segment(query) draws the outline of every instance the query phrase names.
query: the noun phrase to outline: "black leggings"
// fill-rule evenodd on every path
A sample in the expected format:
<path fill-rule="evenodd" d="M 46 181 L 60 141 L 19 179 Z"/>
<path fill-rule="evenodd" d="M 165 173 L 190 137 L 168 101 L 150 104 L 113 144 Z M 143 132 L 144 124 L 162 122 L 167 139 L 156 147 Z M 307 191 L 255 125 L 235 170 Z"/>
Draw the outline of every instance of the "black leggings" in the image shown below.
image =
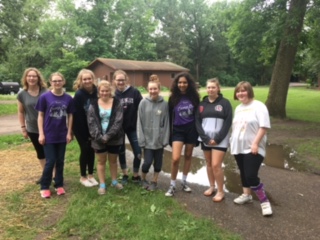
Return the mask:
<path fill-rule="evenodd" d="M 246 188 L 255 187 L 259 185 L 260 184 L 260 180 L 258 176 L 259 169 L 264 159 L 264 157 L 259 154 L 253 155 L 255 154 L 249 153 L 247 154 L 242 154 L 234 155 L 238 166 L 239 167 L 242 186 Z"/>
<path fill-rule="evenodd" d="M 78 136 L 78 138 L 76 135 L 76 138 L 80 148 L 80 156 L 79 160 L 80 164 L 80 172 L 82 177 L 86 177 L 87 176 L 86 171 L 88 167 L 88 174 L 91 175 L 93 174 L 94 163 L 95 155 L 94 150 L 91 146 L 91 141 L 87 139 L 84 139 Z"/>
<path fill-rule="evenodd" d="M 40 161 L 40 159 L 45 159 L 45 155 L 43 145 L 42 146 L 39 142 L 39 135 L 40 134 L 36 133 L 27 132 L 28 135 L 33 145 L 35 150 L 36 150 L 37 156 L 37 157 Z"/>
<path fill-rule="evenodd" d="M 163 158 L 163 153 L 164 149 L 162 148 L 160 149 L 155 149 L 157 150 L 149 149 L 144 149 L 144 162 L 142 166 L 142 172 L 144 173 L 148 173 L 149 169 L 153 162 L 154 169 L 154 173 L 155 171 L 156 173 L 161 171 Z"/>

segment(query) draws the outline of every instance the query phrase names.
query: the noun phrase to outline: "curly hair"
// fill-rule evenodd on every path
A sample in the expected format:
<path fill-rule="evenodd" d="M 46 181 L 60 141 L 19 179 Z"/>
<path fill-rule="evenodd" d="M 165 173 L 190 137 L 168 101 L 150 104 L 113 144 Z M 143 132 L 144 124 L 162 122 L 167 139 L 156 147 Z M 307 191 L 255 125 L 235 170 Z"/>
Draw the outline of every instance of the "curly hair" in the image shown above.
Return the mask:
<path fill-rule="evenodd" d="M 24 90 L 28 90 L 29 86 L 27 80 L 27 76 L 30 71 L 34 71 L 37 75 L 38 79 L 38 85 L 40 89 L 46 89 L 47 87 L 46 81 L 45 80 L 41 73 L 37 68 L 31 67 L 26 69 L 25 70 L 23 74 L 21 79 L 21 83 L 23 87 Z"/>
<path fill-rule="evenodd" d="M 82 78 L 84 74 L 90 74 L 93 81 L 93 84 L 96 85 L 96 79 L 94 74 L 91 70 L 87 69 L 82 69 L 78 74 L 78 75 L 75 81 L 74 80 L 73 89 L 75 90 L 82 89 L 83 87 L 83 85 Z"/>
<path fill-rule="evenodd" d="M 186 72 L 182 72 L 175 76 L 175 78 L 171 86 L 170 92 L 171 92 L 169 99 L 169 105 L 172 109 L 173 108 L 177 105 L 183 96 L 187 96 L 194 106 L 197 107 L 200 101 L 200 98 L 195 82 L 190 74 Z M 188 87 L 185 94 L 182 94 L 179 88 L 178 87 L 178 82 L 181 77 L 185 77 L 188 83 Z"/>

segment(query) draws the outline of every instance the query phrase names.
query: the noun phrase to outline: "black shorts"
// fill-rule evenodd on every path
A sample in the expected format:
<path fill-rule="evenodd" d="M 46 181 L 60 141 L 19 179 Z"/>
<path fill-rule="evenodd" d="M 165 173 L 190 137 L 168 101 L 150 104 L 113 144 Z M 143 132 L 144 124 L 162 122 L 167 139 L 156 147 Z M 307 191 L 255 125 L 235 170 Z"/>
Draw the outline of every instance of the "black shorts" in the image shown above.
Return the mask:
<path fill-rule="evenodd" d="M 105 148 L 101 149 L 97 149 L 93 150 L 95 151 L 95 153 L 99 154 L 108 152 L 109 153 L 114 154 L 118 154 L 120 153 L 120 149 L 121 145 L 106 145 Z"/>
<path fill-rule="evenodd" d="M 40 134 L 36 133 L 27 132 L 28 135 L 33 145 L 35 150 L 36 150 L 38 160 L 39 159 L 45 159 L 45 155 L 43 147 L 44 146 L 39 143 L 39 135 Z"/>
<path fill-rule="evenodd" d="M 212 149 L 221 151 L 226 152 L 227 150 L 227 148 L 219 147 L 214 146 L 210 147 L 204 145 L 202 141 L 201 144 L 201 149 L 204 151 L 208 151 L 212 150 Z"/>
<path fill-rule="evenodd" d="M 182 142 L 186 144 L 192 144 L 197 145 L 198 143 L 198 134 L 196 130 L 195 123 L 193 122 L 188 124 L 177 126 L 173 126 L 172 138 L 172 142 L 177 141 Z"/>

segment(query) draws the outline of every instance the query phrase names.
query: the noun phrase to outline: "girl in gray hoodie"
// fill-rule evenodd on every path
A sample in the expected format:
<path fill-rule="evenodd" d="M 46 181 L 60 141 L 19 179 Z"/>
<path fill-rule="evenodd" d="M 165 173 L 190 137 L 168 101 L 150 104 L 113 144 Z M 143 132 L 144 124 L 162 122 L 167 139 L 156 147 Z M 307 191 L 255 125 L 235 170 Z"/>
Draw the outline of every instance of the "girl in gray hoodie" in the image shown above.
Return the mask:
<path fill-rule="evenodd" d="M 155 190 L 157 187 L 157 180 L 162 167 L 163 155 L 164 148 L 169 142 L 169 118 L 168 105 L 161 95 L 159 97 L 160 89 L 160 83 L 156 75 L 152 75 L 148 84 L 149 97 L 147 97 L 140 102 L 138 110 L 137 130 L 138 142 L 140 147 L 144 149 L 144 162 L 142 166 L 142 183 L 144 188 L 151 191 Z M 154 175 L 150 185 L 146 178 L 146 176 L 152 163 L 154 167 Z"/>

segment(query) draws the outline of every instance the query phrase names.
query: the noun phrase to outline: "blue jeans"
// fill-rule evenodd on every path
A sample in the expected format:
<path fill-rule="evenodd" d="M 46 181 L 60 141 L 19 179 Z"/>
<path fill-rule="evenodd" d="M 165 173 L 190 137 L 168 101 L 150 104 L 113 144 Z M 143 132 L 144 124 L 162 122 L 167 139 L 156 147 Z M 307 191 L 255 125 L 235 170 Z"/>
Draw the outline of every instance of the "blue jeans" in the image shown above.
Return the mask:
<path fill-rule="evenodd" d="M 46 163 L 43 172 L 41 180 L 41 190 L 44 190 L 49 189 L 52 181 L 52 175 L 54 167 L 55 165 L 56 167 L 55 179 L 54 177 L 54 179 L 55 183 L 54 188 L 63 187 L 63 178 L 64 162 L 66 147 L 66 143 L 53 143 L 51 144 L 45 144 L 44 146 L 44 150 L 46 158 Z"/>
<path fill-rule="evenodd" d="M 141 149 L 139 145 L 138 144 L 137 134 L 136 131 L 132 131 L 130 132 L 126 132 L 126 134 L 129 140 L 131 147 L 133 151 L 134 156 L 133 165 L 133 172 L 138 174 L 140 166 L 141 162 Z M 124 142 L 122 146 L 120 147 L 119 160 L 121 168 L 121 169 L 125 169 L 127 168 L 126 161 L 126 157 L 125 150 L 126 152 L 125 143 L 125 139 Z"/>
<path fill-rule="evenodd" d="M 154 172 L 158 173 L 161 171 L 163 159 L 163 155 L 164 149 L 162 148 L 160 149 L 144 149 L 144 162 L 142 165 L 142 172 L 144 173 L 148 173 L 150 168 L 153 162 L 154 169 Z"/>

